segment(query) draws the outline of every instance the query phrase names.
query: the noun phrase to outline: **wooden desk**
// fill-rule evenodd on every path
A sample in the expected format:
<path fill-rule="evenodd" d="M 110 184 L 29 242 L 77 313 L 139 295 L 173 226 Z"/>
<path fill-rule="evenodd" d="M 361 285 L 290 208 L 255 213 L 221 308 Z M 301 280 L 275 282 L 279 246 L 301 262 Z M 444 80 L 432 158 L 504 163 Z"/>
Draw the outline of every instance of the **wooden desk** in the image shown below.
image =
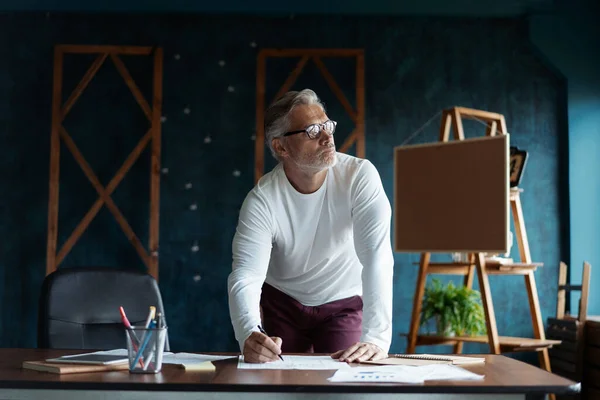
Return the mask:
<path fill-rule="evenodd" d="M 131 374 L 127 371 L 62 375 L 20 369 L 24 360 L 36 360 L 82 352 L 32 349 L 0 349 L 0 398 L 17 400 L 36 399 L 56 400 L 61 399 L 132 399 L 136 400 L 173 399 L 216 399 L 239 400 L 301 399 L 320 400 L 331 399 L 440 400 L 477 399 L 494 400 L 534 400 L 543 399 L 546 393 L 572 393 L 578 391 L 578 386 L 573 382 L 522 362 L 499 355 L 480 355 L 486 358 L 486 364 L 464 367 L 474 372 L 485 375 L 485 379 L 478 381 L 429 381 L 422 385 L 386 383 L 382 384 L 332 383 L 327 380 L 334 371 L 274 370 L 237 370 L 237 359 L 216 361 L 216 372 L 187 372 L 173 365 L 164 365 L 162 373 L 154 375 Z"/>

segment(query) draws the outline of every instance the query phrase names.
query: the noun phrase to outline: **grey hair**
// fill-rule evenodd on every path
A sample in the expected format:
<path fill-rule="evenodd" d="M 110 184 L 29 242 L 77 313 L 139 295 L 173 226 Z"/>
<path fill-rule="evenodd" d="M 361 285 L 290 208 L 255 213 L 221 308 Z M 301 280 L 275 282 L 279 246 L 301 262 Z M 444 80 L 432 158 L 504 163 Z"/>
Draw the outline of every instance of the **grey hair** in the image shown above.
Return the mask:
<path fill-rule="evenodd" d="M 309 89 L 305 89 L 300 91 L 289 91 L 270 105 L 266 110 L 264 116 L 265 138 L 267 144 L 274 158 L 280 160 L 272 145 L 272 140 L 281 136 L 290 129 L 290 125 L 289 116 L 292 110 L 298 105 L 307 105 L 318 104 L 325 112 L 325 106 L 313 90 Z"/>

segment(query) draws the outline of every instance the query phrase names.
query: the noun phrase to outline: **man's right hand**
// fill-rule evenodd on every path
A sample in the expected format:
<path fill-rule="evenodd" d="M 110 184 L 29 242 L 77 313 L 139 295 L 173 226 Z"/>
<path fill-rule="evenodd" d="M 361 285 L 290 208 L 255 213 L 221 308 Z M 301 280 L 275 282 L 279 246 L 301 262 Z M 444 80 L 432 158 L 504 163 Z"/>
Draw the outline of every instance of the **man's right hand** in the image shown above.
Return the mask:
<path fill-rule="evenodd" d="M 254 363 L 263 363 L 278 360 L 281 353 L 282 338 L 276 337 L 269 337 L 259 332 L 254 331 L 244 342 L 243 356 L 245 362 Z"/>

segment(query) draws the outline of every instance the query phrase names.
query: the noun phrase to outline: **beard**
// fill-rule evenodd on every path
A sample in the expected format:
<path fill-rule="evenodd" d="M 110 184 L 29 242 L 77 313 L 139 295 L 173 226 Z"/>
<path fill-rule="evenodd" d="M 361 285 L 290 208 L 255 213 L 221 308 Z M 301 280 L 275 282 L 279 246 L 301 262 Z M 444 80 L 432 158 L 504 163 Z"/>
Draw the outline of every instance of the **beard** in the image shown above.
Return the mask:
<path fill-rule="evenodd" d="M 292 160 L 296 166 L 307 172 L 317 172 L 333 166 L 337 163 L 337 157 L 334 144 L 330 147 L 321 149 L 314 153 L 300 153 L 292 155 Z"/>

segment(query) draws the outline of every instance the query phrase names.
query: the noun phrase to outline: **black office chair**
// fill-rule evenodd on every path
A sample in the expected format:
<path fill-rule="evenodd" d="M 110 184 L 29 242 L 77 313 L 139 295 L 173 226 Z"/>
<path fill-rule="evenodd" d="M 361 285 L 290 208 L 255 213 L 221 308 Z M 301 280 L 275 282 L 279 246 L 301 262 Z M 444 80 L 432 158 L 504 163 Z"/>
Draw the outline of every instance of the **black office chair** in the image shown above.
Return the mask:
<path fill-rule="evenodd" d="M 123 306 L 129 321 L 133 326 L 144 325 L 150 306 L 155 306 L 157 313 L 162 313 L 166 326 L 166 317 L 160 292 L 156 281 L 151 275 L 136 271 L 113 268 L 91 267 L 65 267 L 48 275 L 43 282 L 39 302 L 38 333 L 38 348 L 104 350 L 126 348 L 126 333 L 118 307 Z M 165 344 L 165 351 L 169 351 L 168 335 Z"/>

